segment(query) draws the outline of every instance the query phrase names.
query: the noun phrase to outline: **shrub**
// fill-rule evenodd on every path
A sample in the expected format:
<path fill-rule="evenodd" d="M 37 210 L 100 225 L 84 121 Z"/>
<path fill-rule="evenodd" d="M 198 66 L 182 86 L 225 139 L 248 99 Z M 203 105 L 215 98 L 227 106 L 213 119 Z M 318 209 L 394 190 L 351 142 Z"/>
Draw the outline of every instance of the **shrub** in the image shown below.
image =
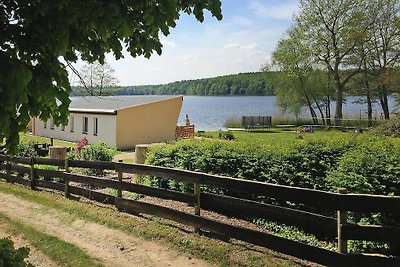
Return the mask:
<path fill-rule="evenodd" d="M 32 141 L 22 141 L 24 142 L 20 142 L 18 146 L 18 154 L 15 156 L 24 157 L 37 157 L 38 155 L 34 147 L 35 143 Z"/>
<path fill-rule="evenodd" d="M 14 249 L 14 244 L 12 240 L 8 238 L 3 238 L 1 239 L 0 240 L 0 266 L 13 266 L 20 267 L 29 266 L 33 266 L 33 265 L 25 262 L 24 259 L 28 257 L 30 249 L 26 247 L 22 247 L 18 249 Z"/>
<path fill-rule="evenodd" d="M 87 145 L 82 148 L 80 152 L 81 153 L 69 154 L 68 157 L 72 157 L 75 159 L 83 160 L 96 161 L 112 161 L 113 157 L 116 153 L 116 150 L 112 148 L 109 148 L 106 144 L 102 143 L 98 143 L 98 144 Z M 91 169 L 83 169 L 83 172 L 88 175 L 103 175 L 103 170 Z"/>
<path fill-rule="evenodd" d="M 388 120 L 383 123 L 379 124 L 379 125 L 372 129 L 371 133 L 375 134 L 376 135 L 385 136 L 396 137 L 400 137 L 400 117 L 396 117 L 396 118 Z"/>
<path fill-rule="evenodd" d="M 101 161 L 112 161 L 113 157 L 116 153 L 116 150 L 108 147 L 105 143 L 99 143 L 97 144 L 88 145 L 82 149 L 80 154 L 80 158 L 84 160 Z"/>
<path fill-rule="evenodd" d="M 191 170 L 198 170 L 207 173 L 280 184 L 318 189 L 328 189 L 325 179 L 328 170 L 336 166 L 342 154 L 354 144 L 350 142 L 341 141 L 328 143 L 324 142 L 303 142 L 295 144 L 288 144 L 266 145 L 259 143 L 248 143 L 217 141 L 193 140 L 195 141 L 183 141 L 169 146 L 155 147 L 150 149 L 146 163 L 161 166 Z M 179 190 L 181 183 L 164 181 L 155 177 L 151 182 L 155 185 Z"/>
<path fill-rule="evenodd" d="M 228 140 L 235 140 L 235 138 L 233 134 L 233 133 L 228 131 L 228 132 L 219 131 L 219 139 Z"/>
<path fill-rule="evenodd" d="M 332 190 L 339 187 L 344 187 L 353 193 L 377 194 L 382 195 L 400 195 L 400 151 L 398 146 L 388 140 L 383 140 L 358 146 L 356 150 L 348 151 L 342 155 L 341 159 L 336 168 L 331 170 L 327 174 L 327 180 Z"/>
<path fill-rule="evenodd" d="M 359 193 L 393 195 L 400 195 L 400 144 L 396 139 L 375 137 L 376 136 L 349 134 L 349 138 L 335 137 L 330 140 L 309 141 L 301 140 L 291 143 L 281 143 L 273 144 L 230 142 L 219 140 L 204 140 L 182 141 L 166 146 L 151 147 L 148 156 L 146 163 L 154 165 L 191 170 L 197 170 L 207 173 L 235 177 L 250 180 L 331 191 L 336 192 L 337 188 L 346 187 L 350 193 Z M 355 223 L 393 225 L 399 225 L 400 218 L 385 214 L 371 214 L 349 213 L 349 220 Z M 349 250 L 356 252 L 388 252 L 399 255 L 399 244 L 390 244 L 362 241 L 352 241 Z M 166 179 L 154 178 L 148 178 L 149 183 L 156 186 L 182 191 L 192 191 L 192 185 Z M 237 196 L 252 197 L 229 190 L 202 185 L 202 191 Z M 271 201 L 264 197 L 254 198 L 253 199 L 266 202 Z"/>

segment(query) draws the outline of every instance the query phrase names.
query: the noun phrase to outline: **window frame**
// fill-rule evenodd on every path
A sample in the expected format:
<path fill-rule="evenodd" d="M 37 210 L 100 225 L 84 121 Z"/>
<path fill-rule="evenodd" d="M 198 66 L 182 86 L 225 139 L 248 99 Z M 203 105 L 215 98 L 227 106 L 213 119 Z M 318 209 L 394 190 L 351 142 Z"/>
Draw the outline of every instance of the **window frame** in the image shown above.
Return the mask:
<path fill-rule="evenodd" d="M 94 136 L 98 136 L 98 119 L 99 118 L 95 117 L 93 119 L 93 134 Z"/>
<path fill-rule="evenodd" d="M 88 117 L 83 117 L 82 120 L 82 133 L 84 134 L 88 134 L 89 126 L 89 124 L 88 126 L 89 122 Z"/>
<path fill-rule="evenodd" d="M 74 132 L 74 116 L 70 116 L 70 132 Z"/>

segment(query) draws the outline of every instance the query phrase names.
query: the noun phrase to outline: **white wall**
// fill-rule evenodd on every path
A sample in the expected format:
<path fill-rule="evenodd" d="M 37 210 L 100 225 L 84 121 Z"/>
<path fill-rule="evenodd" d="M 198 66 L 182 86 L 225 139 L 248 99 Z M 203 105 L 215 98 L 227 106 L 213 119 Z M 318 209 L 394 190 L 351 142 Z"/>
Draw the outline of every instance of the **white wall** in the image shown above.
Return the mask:
<path fill-rule="evenodd" d="M 105 143 L 111 147 L 116 147 L 116 115 L 99 114 L 79 113 L 70 113 L 69 121 L 64 131 L 61 130 L 62 126 L 51 128 L 51 120 L 47 121 L 47 126 L 48 127 L 44 128 L 44 122 L 38 119 L 39 118 L 34 118 L 34 126 L 32 126 L 35 135 L 69 141 L 73 142 L 77 142 L 85 136 L 90 144 L 101 142 Z M 88 130 L 87 134 L 83 133 L 83 120 L 84 116 L 88 118 Z M 94 135 L 94 118 L 98 118 L 98 132 L 97 136 Z M 74 123 L 73 132 L 71 132 L 71 117 L 74 117 Z"/>

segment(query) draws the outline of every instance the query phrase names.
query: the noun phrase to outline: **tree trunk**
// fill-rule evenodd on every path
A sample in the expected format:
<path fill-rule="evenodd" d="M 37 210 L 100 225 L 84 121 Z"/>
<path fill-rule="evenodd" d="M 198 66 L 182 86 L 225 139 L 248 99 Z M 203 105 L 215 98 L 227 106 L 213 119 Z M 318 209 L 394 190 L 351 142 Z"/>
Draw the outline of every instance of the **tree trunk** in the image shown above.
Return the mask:
<path fill-rule="evenodd" d="M 372 111 L 373 113 L 372 107 L 372 103 L 370 91 L 370 85 L 369 85 L 367 69 L 366 63 L 364 60 L 364 79 L 366 88 L 367 106 L 368 125 L 368 127 L 372 127 Z"/>
<path fill-rule="evenodd" d="M 316 99 L 314 99 L 315 105 L 316 103 L 317 108 L 320 113 L 323 126 L 324 125 L 326 125 L 324 114 L 322 109 L 321 106 Z"/>
<path fill-rule="evenodd" d="M 367 93 L 367 106 L 368 122 L 368 127 L 372 127 L 372 111 L 373 113 L 372 106 L 372 102 L 370 93 L 369 88 L 368 86 Z M 367 84 L 369 83 L 367 82 L 366 82 Z"/>
<path fill-rule="evenodd" d="M 380 98 L 380 102 L 384 115 L 384 119 L 386 120 L 390 119 L 388 104 L 388 102 L 387 95 L 381 94 L 382 95 L 378 98 Z"/>
<path fill-rule="evenodd" d="M 310 113 L 311 116 L 313 121 L 313 124 L 318 124 L 318 120 L 317 115 L 313 107 L 312 108 L 312 104 L 309 98 L 306 95 L 306 100 Z"/>
<path fill-rule="evenodd" d="M 343 106 L 343 89 L 340 82 L 339 77 L 338 75 L 335 75 L 335 90 L 336 96 L 335 115 L 335 125 L 339 126 L 340 124 L 341 126 L 343 116 L 342 112 Z"/>

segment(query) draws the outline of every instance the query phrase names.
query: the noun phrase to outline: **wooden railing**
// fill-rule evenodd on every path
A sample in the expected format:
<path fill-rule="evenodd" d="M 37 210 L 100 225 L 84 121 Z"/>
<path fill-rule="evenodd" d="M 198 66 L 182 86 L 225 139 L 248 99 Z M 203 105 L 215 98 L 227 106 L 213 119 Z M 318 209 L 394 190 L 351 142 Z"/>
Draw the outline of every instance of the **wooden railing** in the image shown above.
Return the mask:
<path fill-rule="evenodd" d="M 98 201 L 115 205 L 119 210 L 134 214 L 140 213 L 154 215 L 194 227 L 195 231 L 208 231 L 268 248 L 279 252 L 326 265 L 373 265 L 386 266 L 393 265 L 400 266 L 400 258 L 391 256 L 351 254 L 347 254 L 347 240 L 361 240 L 391 242 L 400 242 L 400 227 L 391 227 L 376 225 L 360 225 L 347 222 L 347 211 L 400 213 L 400 197 L 348 194 L 343 190 L 337 193 L 250 181 L 196 172 L 136 164 L 129 164 L 109 162 L 67 160 L 58 160 L 42 158 L 9 158 L 0 155 L 0 177 L 10 182 L 22 184 L 33 188 L 48 188 L 64 192 L 66 198 L 72 194 L 87 197 Z M 231 216 L 261 218 L 299 227 L 307 232 L 329 239 L 337 238 L 338 252 L 316 247 L 279 237 L 263 232 L 232 225 L 201 216 L 201 209 L 214 211 Z M 324 215 L 286 207 L 262 203 L 251 200 L 200 192 L 200 185 L 207 185 L 253 195 L 272 198 L 278 201 L 289 201 L 293 203 L 302 203 L 309 207 L 337 214 L 336 218 Z M 122 181 L 122 173 L 155 176 L 194 184 L 194 194 L 189 194 Z M 183 202 L 194 206 L 194 215 L 162 206 L 124 198 L 121 191 L 126 191 L 155 197 Z M 116 170 L 119 180 L 114 180 L 70 173 L 72 167 Z M 118 189 L 117 197 L 111 195 L 82 188 L 80 184 Z M 59 166 L 60 170 L 46 170 L 37 168 L 37 164 Z M 54 177 L 65 183 L 54 182 Z"/>
<path fill-rule="evenodd" d="M 184 126 L 176 126 L 175 137 L 175 139 L 183 139 L 194 138 L 195 128 L 195 126 L 193 125 L 186 125 Z"/>

